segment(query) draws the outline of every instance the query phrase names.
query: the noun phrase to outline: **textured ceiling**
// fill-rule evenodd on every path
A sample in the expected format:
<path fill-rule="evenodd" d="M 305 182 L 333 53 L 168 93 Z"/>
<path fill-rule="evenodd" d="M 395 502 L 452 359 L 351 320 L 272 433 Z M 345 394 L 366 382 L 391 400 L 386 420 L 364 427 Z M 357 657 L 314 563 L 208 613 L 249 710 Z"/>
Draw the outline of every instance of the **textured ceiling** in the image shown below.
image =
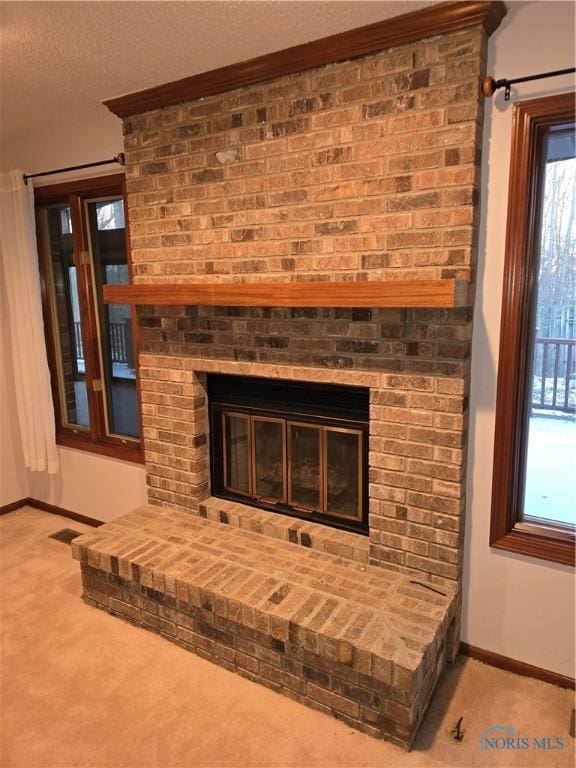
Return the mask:
<path fill-rule="evenodd" d="M 38 2 L 0 2 L 0 138 L 3 142 L 36 133 L 41 129 L 53 129 L 66 123 L 95 119 L 105 108 L 100 104 L 104 99 L 156 85 L 422 8 L 435 3 L 416 0 L 292 0 L 221 0 L 176 2 L 172 0 L 127 2 L 116 1 Z"/>

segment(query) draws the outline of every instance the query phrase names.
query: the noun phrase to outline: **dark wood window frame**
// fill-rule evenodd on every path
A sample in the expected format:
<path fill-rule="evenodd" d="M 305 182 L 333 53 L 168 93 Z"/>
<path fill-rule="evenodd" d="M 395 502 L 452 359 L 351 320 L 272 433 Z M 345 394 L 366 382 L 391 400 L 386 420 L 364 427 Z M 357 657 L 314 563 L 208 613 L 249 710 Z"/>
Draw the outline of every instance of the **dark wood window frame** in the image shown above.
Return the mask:
<path fill-rule="evenodd" d="M 98 342 L 98 321 L 93 300 L 88 298 L 88 294 L 93 297 L 93 277 L 91 265 L 84 263 L 81 253 L 89 249 L 87 229 L 84 214 L 84 201 L 95 197 L 120 196 L 124 199 L 126 248 L 129 278 L 132 282 L 132 270 L 124 174 L 115 174 L 35 188 L 34 194 L 36 208 L 52 204 L 65 203 L 71 207 L 74 251 L 74 262 L 78 276 L 78 287 L 81 304 L 84 308 L 83 331 L 86 337 L 85 352 L 87 359 L 85 376 L 90 417 L 90 427 L 86 430 L 64 425 L 59 395 L 59 390 L 56 342 L 53 331 L 49 295 L 49 284 L 50 276 L 47 251 L 39 216 L 37 216 L 37 235 L 45 333 L 51 377 L 56 426 L 56 440 L 58 444 L 131 462 L 144 463 L 143 441 L 107 434 L 105 423 L 105 393 L 93 383 L 102 378 L 100 355 L 95 353 Z M 138 347 L 137 321 L 134 312 L 131 324 L 135 355 Z M 141 402 L 138 369 L 136 365 L 136 389 L 139 419 L 141 423 Z"/>
<path fill-rule="evenodd" d="M 531 335 L 537 274 L 535 268 L 540 226 L 538 210 L 543 167 L 541 146 L 546 130 L 552 126 L 575 121 L 575 93 L 567 93 L 517 103 L 514 105 L 504 274 L 496 412 L 490 541 L 492 547 L 566 565 L 574 565 L 575 551 L 574 529 L 566 525 L 521 519 L 525 475 L 528 395 L 531 379 Z"/>

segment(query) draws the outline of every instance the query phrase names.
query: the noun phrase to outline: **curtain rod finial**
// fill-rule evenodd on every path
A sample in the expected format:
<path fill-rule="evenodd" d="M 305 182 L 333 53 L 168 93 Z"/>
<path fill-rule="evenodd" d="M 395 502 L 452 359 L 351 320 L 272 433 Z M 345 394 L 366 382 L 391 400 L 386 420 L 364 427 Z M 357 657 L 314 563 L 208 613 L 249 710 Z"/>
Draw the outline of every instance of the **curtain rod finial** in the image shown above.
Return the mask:
<path fill-rule="evenodd" d="M 115 158 L 115 159 L 119 165 L 124 166 L 126 165 L 126 157 L 124 152 L 120 152 Z"/>
<path fill-rule="evenodd" d="M 496 82 L 492 76 L 486 76 L 482 81 L 481 89 L 484 96 L 487 97 L 491 97 L 494 93 L 496 89 Z"/>

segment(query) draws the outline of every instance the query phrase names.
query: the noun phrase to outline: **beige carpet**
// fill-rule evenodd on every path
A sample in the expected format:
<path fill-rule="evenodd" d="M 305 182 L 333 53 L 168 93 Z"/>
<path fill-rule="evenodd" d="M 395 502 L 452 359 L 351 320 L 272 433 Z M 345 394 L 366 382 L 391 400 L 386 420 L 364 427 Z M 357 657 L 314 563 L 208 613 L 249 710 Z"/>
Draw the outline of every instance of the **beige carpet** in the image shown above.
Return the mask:
<path fill-rule="evenodd" d="M 62 528 L 88 529 L 74 522 L 26 507 L 0 518 L 2 570 L 1 766 L 26 768 L 70 766 L 175 768 L 182 766 L 428 766 L 572 766 L 574 761 L 574 741 L 567 735 L 573 696 L 569 691 L 507 673 L 471 660 L 461 661 L 443 677 L 414 750 L 409 754 L 391 745 L 365 736 L 334 720 L 202 660 L 159 637 L 85 605 L 80 598 L 80 573 L 67 545 L 46 538 Z M 479 733 L 494 724 L 514 725 L 518 737 L 559 737 L 565 740 L 564 750 L 481 751 Z M 462 714 L 465 738 L 459 744 L 450 737 L 450 730 Z"/>

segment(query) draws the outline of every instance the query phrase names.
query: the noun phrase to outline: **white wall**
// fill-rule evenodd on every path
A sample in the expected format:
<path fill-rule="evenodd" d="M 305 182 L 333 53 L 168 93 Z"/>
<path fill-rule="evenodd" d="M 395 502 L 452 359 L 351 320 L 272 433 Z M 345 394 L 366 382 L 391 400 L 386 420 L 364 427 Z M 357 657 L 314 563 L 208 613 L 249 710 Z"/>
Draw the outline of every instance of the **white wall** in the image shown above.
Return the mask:
<path fill-rule="evenodd" d="M 485 120 L 479 276 L 473 344 L 470 449 L 468 471 L 468 509 L 465 558 L 463 639 L 472 645 L 574 677 L 574 569 L 488 548 L 489 534 L 496 388 L 506 224 L 512 109 L 512 101 L 536 97 L 569 90 L 573 81 L 566 77 L 520 85 L 509 103 L 504 102 L 502 93 L 488 101 Z M 487 72 L 497 78 L 511 78 L 574 66 L 574 4 L 561 2 L 509 3 L 509 13 L 502 26 L 491 38 Z"/>
<path fill-rule="evenodd" d="M 29 473 L 29 493 L 31 497 L 98 520 L 109 521 L 146 502 L 145 471 L 142 465 L 113 459 L 84 451 L 59 446 L 60 469 L 55 475 L 50 476 L 45 473 Z"/>
<path fill-rule="evenodd" d="M 121 120 L 101 106 L 92 120 L 78 123 L 69 122 L 58 130 L 44 131 L 40 129 L 34 133 L 6 143 L 2 146 L 0 156 L 0 167 L 3 171 L 21 167 L 27 174 L 114 158 L 123 148 Z M 94 168 L 79 172 L 40 178 L 34 181 L 35 186 L 57 183 L 80 177 L 98 176 L 107 173 L 117 173 L 122 170 L 120 166 L 112 165 Z"/>
<path fill-rule="evenodd" d="M 487 103 L 484 146 L 482 213 L 479 274 L 473 358 L 468 504 L 464 591 L 463 639 L 470 644 L 542 667 L 573 676 L 574 581 L 571 569 L 490 549 L 488 545 L 494 429 L 494 415 L 505 232 L 512 103 L 504 104 L 502 94 Z M 27 494 L 101 520 L 108 520 L 141 503 L 145 496 L 143 467 L 61 447 L 61 470 L 55 478 L 31 474 L 27 482 L 11 453 L 15 441 L 13 420 L 9 429 L 4 429 L 4 416 L 11 413 L 9 389 L 4 391 L 0 448 L 10 476 L 1 504 Z M 531 4 L 508 3 L 509 14 L 490 42 L 488 71 L 496 77 L 515 77 L 574 65 L 574 7 L 571 3 L 539 2 Z M 26 137 L 3 148 L 2 168 L 21 167 L 29 172 L 111 157 L 122 149 L 121 123 L 103 108 L 98 119 L 82 125 L 71 125 L 59 132 Z M 568 78 L 524 84 L 513 99 L 544 95 L 569 88 Z"/>

